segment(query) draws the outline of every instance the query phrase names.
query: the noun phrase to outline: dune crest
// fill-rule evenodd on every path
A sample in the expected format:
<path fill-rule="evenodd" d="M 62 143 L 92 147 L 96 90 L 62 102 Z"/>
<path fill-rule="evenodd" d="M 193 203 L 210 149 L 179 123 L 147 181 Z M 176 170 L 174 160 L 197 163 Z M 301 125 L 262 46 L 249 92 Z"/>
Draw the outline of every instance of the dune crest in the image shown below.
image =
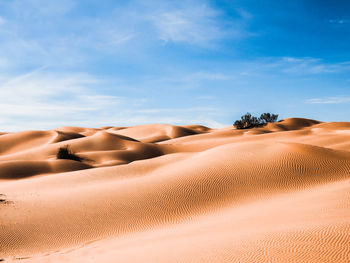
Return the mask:
<path fill-rule="evenodd" d="M 237 130 L 232 127 L 213 129 L 198 125 L 177 126 L 165 124 L 144 125 L 129 127 L 103 127 L 99 128 L 63 127 L 48 131 L 30 131 L 4 134 L 0 136 L 0 256 L 6 262 L 73 262 L 281 262 L 336 262 L 349 263 L 350 236 L 350 123 L 325 123 L 307 119 L 290 118 L 279 122 L 248 130 Z M 82 160 L 78 161 L 55 158 L 58 149 L 67 145 Z"/>

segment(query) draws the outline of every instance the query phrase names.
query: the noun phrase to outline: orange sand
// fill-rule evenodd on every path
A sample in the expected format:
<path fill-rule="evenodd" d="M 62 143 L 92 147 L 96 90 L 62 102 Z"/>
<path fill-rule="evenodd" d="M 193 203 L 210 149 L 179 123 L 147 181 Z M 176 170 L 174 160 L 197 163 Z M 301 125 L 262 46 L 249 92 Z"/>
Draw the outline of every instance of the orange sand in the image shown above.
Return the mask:
<path fill-rule="evenodd" d="M 308 262 L 323 263 L 327 262 L 350 263 L 350 123 L 322 123 L 312 120 L 292 118 L 281 122 L 250 130 L 236 130 L 232 127 L 217 130 L 197 125 L 183 126 L 161 125 L 146 125 L 131 127 L 104 127 L 97 129 L 73 127 L 64 127 L 49 131 L 31 131 L 0 134 L 0 258 L 7 262 L 182 262 L 267 262 Z M 68 144 L 72 150 L 88 161 L 56 160 L 55 155 L 58 148 Z"/>

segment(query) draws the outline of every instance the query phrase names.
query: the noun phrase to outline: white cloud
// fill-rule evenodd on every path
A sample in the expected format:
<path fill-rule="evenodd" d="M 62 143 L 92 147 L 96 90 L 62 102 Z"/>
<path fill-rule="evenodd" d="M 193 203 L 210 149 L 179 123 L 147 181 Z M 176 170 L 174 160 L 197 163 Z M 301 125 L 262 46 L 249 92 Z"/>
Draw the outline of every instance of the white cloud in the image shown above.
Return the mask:
<path fill-rule="evenodd" d="M 227 38 L 241 38 L 247 35 L 242 25 L 239 23 L 232 24 L 229 28 L 224 28 L 220 22 L 222 15 L 219 11 L 202 2 L 191 1 L 185 4 L 175 8 L 170 8 L 163 10 L 158 10 L 151 15 L 149 19 L 153 24 L 157 31 L 159 39 L 161 39 L 165 43 L 169 42 L 190 44 L 195 45 L 207 45 L 213 42 Z M 243 19 L 246 19 L 248 14 L 242 12 Z"/>
<path fill-rule="evenodd" d="M 48 128 L 49 123 L 55 120 L 57 125 L 83 120 L 87 118 L 92 114 L 98 114 L 109 107 L 116 107 L 121 101 L 120 97 L 99 94 L 89 87 L 98 84 L 102 84 L 97 79 L 85 74 L 55 74 L 47 72 L 43 69 L 39 69 L 29 73 L 10 78 L 2 77 L 0 85 L 0 95 L 1 99 L 0 108 L 0 114 L 2 125 L 2 130 L 17 126 L 21 130 L 25 129 L 44 128 Z M 38 127 L 38 123 L 46 123 L 43 127 Z"/>
<path fill-rule="evenodd" d="M 184 8 L 179 10 L 162 12 L 162 13 L 155 14 L 150 18 L 159 33 L 159 38 L 165 42 L 171 41 L 174 42 L 183 42 L 191 44 L 199 44 L 222 37 L 223 33 L 220 28 L 215 22 L 215 17 L 217 14 L 211 9 L 204 5 L 194 7 Z"/>
<path fill-rule="evenodd" d="M 83 91 L 83 87 L 92 83 L 96 83 L 96 80 L 85 74 L 53 74 L 49 72 L 42 72 L 45 68 L 43 67 L 28 73 L 5 79 L 0 85 L 0 96 L 2 97 L 2 101 L 8 101 L 25 102 L 29 100 L 40 99 L 54 96 L 74 94 L 79 94 Z"/>
<path fill-rule="evenodd" d="M 130 125 L 156 123 L 187 124 L 201 124 L 216 127 L 223 127 L 220 123 L 214 122 L 222 113 L 218 108 L 211 106 L 200 107 L 196 106 L 191 107 L 165 108 L 152 107 L 152 103 L 146 99 L 142 99 L 105 94 L 96 87 L 104 89 L 104 85 L 111 85 L 111 80 L 104 81 L 84 73 L 51 73 L 49 67 L 42 67 L 28 73 L 12 77 L 0 76 L 0 119 L 1 131 L 11 131 L 33 129 L 50 129 L 66 125 L 96 127 L 108 125 L 126 126 Z M 122 84 L 123 88 L 127 88 Z"/>
<path fill-rule="evenodd" d="M 313 104 L 339 104 L 343 103 L 350 102 L 350 97 L 342 96 L 337 96 L 339 97 L 334 97 L 320 98 L 316 98 L 308 99 L 307 102 Z"/>

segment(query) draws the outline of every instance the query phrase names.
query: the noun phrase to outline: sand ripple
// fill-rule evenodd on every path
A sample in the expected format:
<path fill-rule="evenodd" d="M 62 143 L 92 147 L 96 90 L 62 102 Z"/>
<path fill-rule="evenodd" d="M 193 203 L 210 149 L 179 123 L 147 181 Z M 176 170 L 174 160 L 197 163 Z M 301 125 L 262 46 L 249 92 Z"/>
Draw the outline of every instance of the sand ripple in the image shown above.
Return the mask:
<path fill-rule="evenodd" d="M 311 120 L 294 118 L 248 131 L 235 130 L 231 127 L 217 130 L 197 125 L 183 126 L 161 125 L 146 125 L 131 127 L 107 127 L 97 128 L 63 127 L 50 131 L 30 131 L 4 134 L 0 136 L 0 258 L 8 262 L 86 262 L 301 262 L 350 262 L 350 147 L 350 123 L 322 123 Z M 68 144 L 74 152 L 84 158 L 83 162 L 55 159 L 58 148 Z"/>

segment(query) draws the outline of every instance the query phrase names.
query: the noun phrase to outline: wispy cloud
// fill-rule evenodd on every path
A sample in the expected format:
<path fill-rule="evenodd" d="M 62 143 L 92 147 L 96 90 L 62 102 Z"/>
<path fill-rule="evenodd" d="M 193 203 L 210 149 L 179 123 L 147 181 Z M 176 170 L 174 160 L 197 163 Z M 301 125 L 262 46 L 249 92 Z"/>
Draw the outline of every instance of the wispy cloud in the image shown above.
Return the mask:
<path fill-rule="evenodd" d="M 71 67 L 84 65 L 88 62 L 90 63 L 100 56 L 115 54 L 124 56 L 137 54 L 143 56 L 156 47 L 166 43 L 194 45 L 200 47 L 208 47 L 223 39 L 236 40 L 248 36 L 244 21 L 249 19 L 247 11 L 239 10 L 241 16 L 234 21 L 224 23 L 224 14 L 210 5 L 208 1 L 191 0 L 184 2 L 178 1 L 174 2 L 168 1 L 130 1 L 122 6 L 115 4 L 113 8 L 97 18 L 90 16 L 78 17 L 70 14 L 78 11 L 79 6 L 77 2 L 70 0 L 55 1 L 51 3 L 43 0 L 17 0 L 0 3 L 0 9 L 7 13 L 8 18 L 0 18 L 0 25 L 2 29 L 0 33 L 0 61 L 8 60 L 7 69 L 16 69 L 19 65 L 26 68 L 44 65 L 54 65 L 58 67 Z"/>
<path fill-rule="evenodd" d="M 307 102 L 313 104 L 338 104 L 350 102 L 350 97 L 342 96 L 337 96 L 339 97 L 334 97 L 320 98 L 316 98 L 308 99 Z"/>
<path fill-rule="evenodd" d="M 41 67 L 25 74 L 12 77 L 0 76 L 0 95 L 1 99 L 0 108 L 1 116 L 0 123 L 2 131 L 10 131 L 30 129 L 47 129 L 69 125 L 79 125 L 93 127 L 108 125 L 126 126 L 139 124 L 160 123 L 185 124 L 192 123 L 201 123 L 205 125 L 223 126 L 219 122 L 215 121 L 216 117 L 222 114 L 218 108 L 211 106 L 201 107 L 197 106 L 189 107 L 170 107 L 159 108 L 147 99 L 143 99 L 119 96 L 99 92 L 99 88 L 103 89 L 104 85 L 111 85 L 111 81 L 102 80 L 84 73 L 51 73 L 49 67 Z M 123 84 L 123 89 L 128 89 Z"/>
<path fill-rule="evenodd" d="M 8 14 L 6 19 L 0 19 L 0 25 L 6 22 L 6 28 L 3 24 L 0 33 L 0 60 L 6 60 L 10 62 L 7 64 L 8 70 L 15 70 L 22 67 L 37 67 L 43 65 L 53 65 L 57 67 L 65 67 L 80 66 L 88 61 L 94 60 L 98 54 L 105 54 L 112 50 L 120 51 L 115 48 L 131 40 L 133 36 L 132 28 L 127 28 L 128 20 L 126 16 L 121 17 L 122 21 L 111 12 L 106 18 L 97 19 L 89 16 L 83 17 L 67 15 L 77 6 L 76 1 L 71 0 L 53 1 L 49 2 L 42 0 L 17 0 L 15 1 L 0 2 L 0 9 Z"/>
<path fill-rule="evenodd" d="M 249 12 L 243 8 L 237 8 L 235 9 L 238 14 L 243 18 L 248 20 L 253 18 L 253 15 Z"/>
<path fill-rule="evenodd" d="M 334 62 L 335 63 L 325 62 L 322 59 L 309 57 L 272 57 L 268 58 L 261 58 L 249 61 L 245 60 L 236 61 L 232 63 L 226 64 L 225 68 L 221 68 L 221 70 L 211 71 L 200 71 L 189 73 L 184 73 L 180 76 L 175 77 L 177 84 L 186 83 L 189 85 L 178 85 L 181 86 L 190 86 L 195 87 L 207 81 L 216 81 L 216 83 L 223 82 L 235 81 L 236 83 L 241 80 L 251 80 L 252 78 L 278 76 L 298 78 L 308 76 L 313 77 L 317 77 L 322 74 L 324 75 L 337 74 L 345 74 L 350 73 L 350 61 Z M 166 79 L 169 83 L 172 79 L 168 77 Z"/>
<path fill-rule="evenodd" d="M 135 112 L 142 113 L 153 114 L 166 113 L 183 112 L 181 113 L 188 112 L 205 112 L 206 114 L 210 113 L 211 115 L 214 114 L 218 114 L 220 113 L 218 109 L 214 107 L 192 107 L 188 108 L 159 108 L 141 109 L 135 110 Z"/>
<path fill-rule="evenodd" d="M 350 61 L 333 62 L 326 57 L 345 57 L 346 42 L 337 42 L 345 47 L 334 56 L 333 51 L 324 56 L 316 49 L 308 54 L 319 54 L 321 57 L 298 57 L 297 53 L 306 55 L 308 46 L 316 45 L 321 40 L 314 36 L 301 36 L 300 43 L 306 43 L 301 48 L 294 46 L 295 42 L 285 43 L 285 36 L 298 30 L 282 22 L 275 28 L 276 16 L 242 1 L 227 3 L 204 0 L 190 0 L 178 1 L 151 0 L 103 1 L 103 4 L 92 1 L 63 0 L 59 1 L 33 0 L 0 1 L 0 88 L 1 104 L 0 119 L 1 127 L 11 129 L 17 125 L 16 129 L 53 127 L 59 125 L 125 125 L 154 122 L 181 123 L 213 123 L 217 120 L 228 121 L 243 109 L 267 108 L 285 99 L 275 99 L 273 103 L 268 99 L 277 97 L 285 88 L 291 95 L 309 89 L 317 92 L 317 88 L 337 87 L 336 95 L 348 86 L 347 80 L 350 72 Z M 349 21 L 345 18 L 321 21 L 328 24 L 328 29 L 348 25 Z M 339 98 L 312 99 L 309 103 L 342 103 Z M 281 57 L 285 50 L 296 57 Z M 286 45 L 277 50 L 270 49 L 280 44 Z M 251 43 L 250 36 L 259 36 Z M 260 94 L 269 98 L 260 98 Z"/>
<path fill-rule="evenodd" d="M 211 72 L 199 71 L 201 72 L 196 72 L 185 76 L 185 79 L 190 80 L 202 81 L 211 80 L 219 81 L 222 80 L 227 80 L 233 77 L 231 75 L 220 72 Z"/>
<path fill-rule="evenodd" d="M 209 5 L 206 1 L 187 1 L 186 4 L 180 5 L 175 8 L 159 10 L 153 13 L 149 18 L 157 30 L 158 36 L 165 43 L 169 42 L 180 43 L 184 43 L 194 45 L 207 45 L 213 42 L 228 38 L 240 39 L 249 35 L 245 29 L 242 21 L 231 22 L 229 26 L 224 27 L 221 21 L 223 18 L 223 14 Z M 250 14 L 242 9 L 237 11 L 241 16 L 241 20 L 245 20 L 251 18 Z"/>
<path fill-rule="evenodd" d="M 2 99 L 0 104 L 1 120 L 2 129 L 48 128 L 46 124 L 44 127 L 38 127 L 37 122 L 41 123 L 45 121 L 56 120 L 57 125 L 76 120 L 79 121 L 85 118 L 93 112 L 98 112 L 106 107 L 118 105 L 121 98 L 114 96 L 101 95 L 93 91 L 89 86 L 98 84 L 98 80 L 86 74 L 54 74 L 47 72 L 42 68 L 19 76 L 7 78 L 3 76 L 0 86 L 0 95 Z"/>
<path fill-rule="evenodd" d="M 348 19 L 331 19 L 330 18 L 329 23 L 333 24 L 342 25 L 349 23 L 350 23 L 350 20 Z"/>
<path fill-rule="evenodd" d="M 192 44 L 202 44 L 215 39 L 222 38 L 225 33 L 223 31 L 215 20 L 218 15 L 219 14 L 205 4 L 198 4 L 194 6 L 183 7 L 176 10 L 169 10 L 161 11 L 152 15 L 150 19 L 156 28 L 159 38 L 165 42 L 182 42 Z"/>
<path fill-rule="evenodd" d="M 278 57 L 274 58 L 269 58 L 259 59 L 255 61 L 245 62 L 241 63 L 242 72 L 247 75 L 250 75 L 255 72 L 270 72 L 279 73 L 298 76 L 308 75 L 331 74 L 339 73 L 350 72 L 350 61 L 335 62 L 335 63 L 328 62 L 324 62 L 322 59 L 310 57 Z"/>
<path fill-rule="evenodd" d="M 311 58 L 309 57 L 303 58 L 283 57 L 280 64 L 284 63 L 285 67 L 283 71 L 288 73 L 307 74 L 312 74 L 333 73 L 345 71 L 350 71 L 350 61 L 348 61 L 337 63 L 325 63 L 321 60 L 316 58 Z"/>

